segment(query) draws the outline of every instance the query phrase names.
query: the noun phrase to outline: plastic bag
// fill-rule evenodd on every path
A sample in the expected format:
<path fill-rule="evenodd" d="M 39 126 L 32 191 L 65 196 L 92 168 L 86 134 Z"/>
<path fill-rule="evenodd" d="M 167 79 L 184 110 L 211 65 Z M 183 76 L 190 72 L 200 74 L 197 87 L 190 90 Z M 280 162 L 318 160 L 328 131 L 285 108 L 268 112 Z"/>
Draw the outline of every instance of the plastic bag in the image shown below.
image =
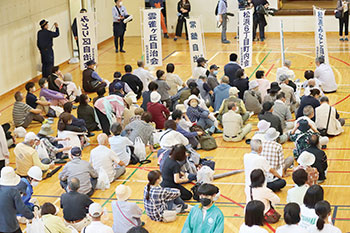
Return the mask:
<path fill-rule="evenodd" d="M 163 222 L 168 223 L 168 222 L 172 222 L 176 221 L 177 213 L 175 210 L 164 210 L 163 215 Z"/>
<path fill-rule="evenodd" d="M 145 145 L 140 137 L 138 137 L 135 139 L 134 148 L 134 154 L 138 157 L 140 161 L 142 161 L 146 159 L 146 152 Z"/>
<path fill-rule="evenodd" d="M 214 178 L 214 171 L 208 166 L 202 166 L 200 170 L 197 173 L 197 182 L 200 183 L 209 183 L 209 184 L 213 182 Z"/>
<path fill-rule="evenodd" d="M 37 145 L 36 149 L 38 153 L 38 157 L 39 155 L 40 160 L 46 159 L 50 159 L 49 155 L 47 151 L 46 147 L 42 141 L 41 139 L 40 142 L 38 146 Z"/>
<path fill-rule="evenodd" d="M 56 106 L 50 106 L 50 108 L 54 110 L 56 114 L 57 117 L 61 115 L 64 111 L 62 107 Z"/>
<path fill-rule="evenodd" d="M 106 172 L 103 168 L 99 168 L 98 173 L 98 178 L 96 186 L 96 189 L 105 190 L 105 189 L 109 189 L 110 187 L 110 183 L 108 175 Z"/>
<path fill-rule="evenodd" d="M 29 233 L 46 233 L 45 231 L 45 227 L 43 222 L 37 217 L 33 218 L 33 219 L 31 224 L 27 223 L 27 228 L 26 232 Z"/>

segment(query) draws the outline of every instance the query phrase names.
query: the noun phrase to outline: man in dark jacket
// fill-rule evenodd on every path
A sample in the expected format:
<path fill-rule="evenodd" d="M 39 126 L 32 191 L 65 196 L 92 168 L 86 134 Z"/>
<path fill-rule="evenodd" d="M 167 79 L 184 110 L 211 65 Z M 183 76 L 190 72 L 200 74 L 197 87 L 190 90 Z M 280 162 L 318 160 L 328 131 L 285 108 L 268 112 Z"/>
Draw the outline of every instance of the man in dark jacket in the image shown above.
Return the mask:
<path fill-rule="evenodd" d="M 54 23 L 56 29 L 55 32 L 48 30 L 48 21 L 42 19 L 39 23 L 42 29 L 37 33 L 37 46 L 40 51 L 41 55 L 42 67 L 42 76 L 47 78 L 50 75 L 52 67 L 54 64 L 54 53 L 52 48 L 53 44 L 53 38 L 55 38 L 59 36 L 59 31 L 58 24 Z"/>
<path fill-rule="evenodd" d="M 265 27 L 267 24 L 265 17 L 265 15 L 261 13 L 257 10 L 258 6 L 265 7 L 266 9 L 269 5 L 268 1 L 264 0 L 252 0 L 252 4 L 254 5 L 253 24 L 253 40 L 257 39 L 256 38 L 256 33 L 257 27 L 259 24 L 259 29 L 260 41 L 262 41 L 262 43 L 265 39 L 265 35 L 264 33 Z"/>
<path fill-rule="evenodd" d="M 73 35 L 77 45 L 78 51 L 79 54 L 79 46 L 78 35 L 77 22 L 77 18 L 74 18 L 73 23 L 71 27 Z M 87 10 L 83 8 L 80 11 L 80 13 L 87 13 Z"/>
<path fill-rule="evenodd" d="M 104 88 L 107 86 L 106 82 L 103 81 L 103 80 L 97 73 L 94 69 L 96 62 L 92 60 L 86 63 L 87 67 L 88 68 L 83 71 L 83 88 L 85 92 L 97 92 L 97 90 Z"/>
<path fill-rule="evenodd" d="M 143 84 L 142 82 L 137 76 L 132 74 L 132 69 L 131 65 L 125 65 L 125 67 L 124 68 L 126 73 L 123 75 L 121 81 L 127 83 L 132 90 L 137 96 L 137 98 L 138 100 L 141 96 L 143 88 Z"/>
<path fill-rule="evenodd" d="M 237 54 L 233 53 L 229 55 L 230 62 L 224 66 L 224 74 L 229 77 L 229 85 L 232 86 L 235 79 L 237 79 L 236 74 L 237 70 L 241 69 L 241 67 L 237 62 L 237 58 L 238 58 Z"/>
<path fill-rule="evenodd" d="M 317 168 L 315 169 L 317 169 L 319 173 L 319 178 L 318 180 L 321 184 L 326 178 L 326 176 L 325 171 L 326 171 L 328 167 L 327 160 L 327 156 L 324 151 L 318 148 L 319 140 L 319 136 L 316 134 L 314 134 L 310 136 L 309 141 L 310 147 L 305 150 L 306 151 L 312 153 L 315 157 L 315 161 L 313 165 L 310 166 Z"/>

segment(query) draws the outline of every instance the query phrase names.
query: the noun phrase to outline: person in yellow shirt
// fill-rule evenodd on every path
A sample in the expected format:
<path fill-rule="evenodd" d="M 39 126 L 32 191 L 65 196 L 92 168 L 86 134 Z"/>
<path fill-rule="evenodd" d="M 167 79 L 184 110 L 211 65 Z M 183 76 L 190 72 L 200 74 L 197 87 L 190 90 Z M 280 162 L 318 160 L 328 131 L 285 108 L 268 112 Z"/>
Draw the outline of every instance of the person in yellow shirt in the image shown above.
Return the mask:
<path fill-rule="evenodd" d="M 48 233 L 73 233 L 77 232 L 76 230 L 66 226 L 64 222 L 60 217 L 56 216 L 57 212 L 58 212 L 56 208 L 52 203 L 47 202 L 45 203 L 44 203 L 41 209 L 41 212 L 42 220 L 45 226 L 45 232 Z"/>
<path fill-rule="evenodd" d="M 33 148 L 39 141 L 37 137 L 34 132 L 30 132 L 25 135 L 25 138 L 23 142 L 16 145 L 14 151 L 16 159 L 16 173 L 22 177 L 26 177 L 29 169 L 33 166 L 37 166 L 41 168 L 42 171 L 47 171 L 48 169 L 52 169 L 54 168 L 54 164 L 45 164 L 41 162 L 37 151 Z"/>

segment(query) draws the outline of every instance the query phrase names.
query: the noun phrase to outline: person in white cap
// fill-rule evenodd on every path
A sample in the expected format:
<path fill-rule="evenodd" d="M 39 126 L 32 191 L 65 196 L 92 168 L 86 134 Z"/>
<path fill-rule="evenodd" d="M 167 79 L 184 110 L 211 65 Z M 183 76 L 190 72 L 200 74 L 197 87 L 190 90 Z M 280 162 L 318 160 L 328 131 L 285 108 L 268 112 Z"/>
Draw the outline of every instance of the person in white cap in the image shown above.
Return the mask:
<path fill-rule="evenodd" d="M 259 85 L 258 81 L 254 80 L 253 80 L 249 82 L 249 90 L 245 91 L 244 94 L 243 98 L 245 106 L 248 111 L 254 112 L 254 114 L 258 114 L 261 112 L 262 108 L 262 101 L 261 94 L 259 91 Z"/>
<path fill-rule="evenodd" d="M 285 94 L 285 98 L 286 100 L 285 102 L 288 107 L 289 107 L 291 112 L 294 112 L 298 106 L 300 101 L 300 99 L 298 102 L 294 92 L 294 89 L 290 86 L 288 85 L 289 81 L 289 76 L 285 74 L 279 76 L 279 79 L 281 91 L 282 92 Z"/>
<path fill-rule="evenodd" d="M 113 228 L 114 233 L 125 233 L 133 227 L 138 226 L 145 225 L 141 222 L 141 218 L 143 211 L 140 207 L 138 207 L 136 203 L 127 201 L 130 197 L 132 192 L 130 187 L 125 185 L 121 184 L 115 190 L 117 201 L 112 202 L 113 217 L 114 219 L 112 228 Z"/>
<path fill-rule="evenodd" d="M 21 178 L 21 180 L 17 187 L 20 192 L 22 196 L 22 199 L 24 203 L 29 209 L 33 210 L 34 206 L 38 204 L 37 200 L 34 197 L 32 200 L 33 191 L 33 187 L 36 187 L 42 179 L 43 174 L 39 166 L 34 166 L 30 168 L 28 172 L 28 176 L 25 178 Z M 25 218 L 23 222 L 22 220 L 21 223 L 25 223 Z"/>
<path fill-rule="evenodd" d="M 150 101 L 147 105 L 147 110 L 152 116 L 152 121 L 155 122 L 156 126 L 156 129 L 163 129 L 165 121 L 167 120 L 170 114 L 170 112 L 164 105 L 160 103 L 161 97 L 161 96 L 158 92 L 154 91 L 153 91 L 150 96 L 151 102 Z"/>
<path fill-rule="evenodd" d="M 252 128 L 252 124 L 243 125 L 243 121 L 241 116 L 240 115 L 236 113 L 237 107 L 235 103 L 234 102 L 230 102 L 229 101 L 228 106 L 229 111 L 223 115 L 222 121 L 223 129 L 224 129 L 223 136 L 224 141 L 227 141 L 238 142 L 244 139 L 245 136 L 250 132 Z"/>
<path fill-rule="evenodd" d="M 258 129 L 257 133 L 256 131 L 253 137 L 252 136 L 252 140 L 257 139 L 261 140 L 262 142 L 265 141 L 265 137 L 266 131 L 270 128 L 271 124 L 271 123 L 264 120 L 260 120 L 257 125 Z"/>
<path fill-rule="evenodd" d="M 103 224 L 101 221 L 101 217 L 103 213 L 103 211 L 101 205 L 97 203 L 91 203 L 89 207 L 89 215 L 91 216 L 92 220 L 92 221 L 89 225 L 84 228 L 83 228 L 81 232 L 86 233 L 113 233 L 113 232 L 112 228 L 108 226 Z"/>
<path fill-rule="evenodd" d="M 227 98 L 223 101 L 219 110 L 218 120 L 221 121 L 222 119 L 223 114 L 225 114 L 228 110 L 228 103 L 230 102 L 234 102 L 238 108 L 237 113 L 241 115 L 244 124 L 249 118 L 251 113 L 247 112 L 244 102 L 238 96 L 239 90 L 235 87 L 231 87 L 229 90 L 229 97 Z"/>
<path fill-rule="evenodd" d="M 1 172 L 0 183 L 0 224 L 1 232 L 21 233 L 22 232 L 16 217 L 17 212 L 22 215 L 28 219 L 33 219 L 34 215 L 27 206 L 23 203 L 20 193 L 16 187 L 20 182 L 20 178 L 15 172 L 13 168 L 7 166 L 2 168 Z"/>
<path fill-rule="evenodd" d="M 122 161 L 116 153 L 108 147 L 109 142 L 108 141 L 108 137 L 106 134 L 102 133 L 97 136 L 97 139 L 99 146 L 98 146 L 91 150 L 90 155 L 90 162 L 95 170 L 96 171 L 100 171 L 100 169 L 102 169 L 107 173 L 109 180 L 110 183 L 117 179 L 126 172 L 125 168 L 126 164 Z"/>
<path fill-rule="evenodd" d="M 284 157 L 282 145 L 276 142 L 276 141 L 279 136 L 279 132 L 277 132 L 275 128 L 271 127 L 266 132 L 265 136 L 265 140 L 262 144 L 262 149 L 261 156 L 265 157 L 266 159 L 269 163 L 272 168 L 273 168 L 280 173 L 279 174 L 283 176 L 287 176 L 287 169 L 292 165 L 294 161 L 292 156 L 290 156 L 285 159 Z M 285 186 L 285 183 L 282 187 L 278 185 L 268 185 L 269 188 L 274 191 L 278 191 L 279 190 Z M 268 176 L 267 181 L 275 180 L 275 177 Z"/>
<path fill-rule="evenodd" d="M 315 154 L 305 151 L 301 153 L 297 161 L 299 165 L 293 170 L 295 171 L 299 169 L 303 169 L 307 172 L 308 176 L 308 179 L 306 183 L 307 184 L 310 186 L 311 186 L 318 183 L 317 182 L 319 177 L 319 173 L 317 169 L 310 166 L 314 164 L 316 159 L 314 155 Z"/>
<path fill-rule="evenodd" d="M 32 166 L 36 166 L 40 167 L 42 171 L 47 171 L 48 169 L 52 169 L 54 168 L 54 164 L 43 164 L 40 160 L 38 153 L 33 147 L 38 144 L 39 140 L 37 136 L 32 132 L 30 132 L 25 135 L 24 141 L 22 143 L 18 143 L 15 148 L 14 151 L 16 158 L 16 173 L 22 177 L 26 177 L 29 170 Z"/>
<path fill-rule="evenodd" d="M 199 100 L 197 96 L 193 95 L 189 96 L 189 100 L 188 104 L 189 106 L 187 110 L 187 115 L 190 121 L 193 122 L 197 122 L 197 125 L 201 126 L 204 130 L 209 129 L 213 133 L 217 130 L 214 124 L 214 120 L 209 119 L 209 111 L 205 110 L 199 106 L 200 101 Z"/>

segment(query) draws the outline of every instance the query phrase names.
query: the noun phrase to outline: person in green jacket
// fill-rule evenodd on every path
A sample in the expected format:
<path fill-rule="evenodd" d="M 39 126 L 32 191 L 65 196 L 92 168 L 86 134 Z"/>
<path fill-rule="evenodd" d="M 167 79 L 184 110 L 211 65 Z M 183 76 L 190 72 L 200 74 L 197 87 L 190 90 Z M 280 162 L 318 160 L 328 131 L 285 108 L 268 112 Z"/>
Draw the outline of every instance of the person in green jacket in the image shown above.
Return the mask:
<path fill-rule="evenodd" d="M 215 185 L 203 183 L 198 189 L 198 192 L 200 199 L 201 204 L 199 204 L 192 208 L 187 218 L 182 230 L 182 233 L 224 233 L 224 216 L 222 212 L 219 208 L 215 206 L 214 202 L 218 199 L 220 195 L 219 190 Z"/>

